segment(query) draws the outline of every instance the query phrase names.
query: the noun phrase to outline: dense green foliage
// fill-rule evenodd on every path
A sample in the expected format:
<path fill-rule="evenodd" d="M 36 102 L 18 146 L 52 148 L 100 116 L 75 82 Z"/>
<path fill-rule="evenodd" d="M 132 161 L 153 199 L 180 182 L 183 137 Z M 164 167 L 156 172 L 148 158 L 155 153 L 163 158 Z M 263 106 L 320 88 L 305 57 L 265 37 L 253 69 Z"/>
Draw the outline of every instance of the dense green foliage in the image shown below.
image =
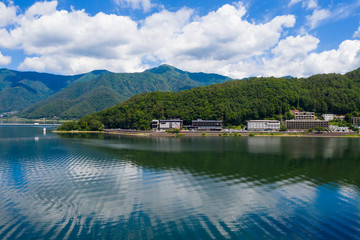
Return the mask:
<path fill-rule="evenodd" d="M 242 124 L 247 120 L 252 119 L 279 118 L 283 115 L 287 118 L 292 117 L 288 112 L 290 108 L 298 108 L 319 113 L 327 113 L 344 114 L 352 112 L 359 112 L 360 102 L 360 71 L 356 70 L 345 75 L 335 74 L 327 74 L 317 75 L 306 78 L 256 78 L 234 81 L 186 90 L 179 92 L 154 92 L 137 95 L 128 100 L 108 109 L 89 116 L 85 119 L 96 119 L 100 121 L 108 128 L 126 128 L 149 129 L 151 120 L 156 119 L 180 118 L 184 120 L 184 124 L 190 124 L 191 120 L 199 118 L 217 120 L 223 120 L 224 126 Z"/>
<path fill-rule="evenodd" d="M 95 71 L 90 73 L 71 76 L 66 76 L 42 73 L 13 71 L 8 69 L 0 69 L 0 112 L 19 111 L 37 102 L 42 101 L 77 81 L 88 81 L 105 73 L 101 71 Z"/>
<path fill-rule="evenodd" d="M 57 128 L 57 130 L 62 131 L 103 131 L 103 125 L 99 120 L 93 119 L 87 119 L 89 120 L 73 121 L 66 122 Z"/>
<path fill-rule="evenodd" d="M 25 110 L 22 114 L 23 117 L 30 118 L 51 117 L 56 116 L 67 119 L 72 118 L 78 118 L 104 109 L 110 107 L 135 95 L 140 93 L 156 91 L 178 91 L 195 87 L 209 85 L 213 83 L 223 83 L 230 78 L 215 74 L 195 73 L 185 72 L 167 65 L 161 65 L 159 67 L 147 70 L 141 73 L 110 73 L 84 82 L 82 77 L 70 86 L 46 100 L 38 103 Z"/>
<path fill-rule="evenodd" d="M 317 127 L 315 129 L 317 132 L 321 132 L 327 130 L 323 127 Z"/>

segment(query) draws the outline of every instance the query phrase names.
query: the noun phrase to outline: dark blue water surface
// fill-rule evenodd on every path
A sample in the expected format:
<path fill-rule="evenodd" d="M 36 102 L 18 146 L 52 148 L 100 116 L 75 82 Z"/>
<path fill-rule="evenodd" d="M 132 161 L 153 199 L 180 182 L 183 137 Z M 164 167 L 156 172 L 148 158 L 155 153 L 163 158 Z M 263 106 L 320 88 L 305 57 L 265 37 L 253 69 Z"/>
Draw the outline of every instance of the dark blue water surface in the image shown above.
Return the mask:
<path fill-rule="evenodd" d="M 185 137 L 161 138 L 118 136 L 110 136 L 99 134 L 53 134 L 49 127 L 44 135 L 43 126 L 0 126 L 0 239 L 360 239 L 360 138 L 240 137 Z"/>

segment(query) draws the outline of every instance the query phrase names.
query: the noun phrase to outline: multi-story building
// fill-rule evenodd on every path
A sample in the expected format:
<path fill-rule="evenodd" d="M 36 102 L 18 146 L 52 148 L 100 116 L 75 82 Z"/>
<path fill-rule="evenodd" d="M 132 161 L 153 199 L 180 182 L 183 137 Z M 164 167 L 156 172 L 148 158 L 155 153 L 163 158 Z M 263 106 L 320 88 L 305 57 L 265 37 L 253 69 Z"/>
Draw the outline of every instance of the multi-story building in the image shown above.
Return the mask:
<path fill-rule="evenodd" d="M 360 117 L 354 117 L 352 118 L 353 122 L 353 126 L 358 127 L 360 127 Z"/>
<path fill-rule="evenodd" d="M 153 130 L 158 130 L 159 128 L 159 122 L 160 124 L 159 120 L 152 120 L 151 127 Z"/>
<path fill-rule="evenodd" d="M 179 119 L 171 119 L 167 120 L 152 120 L 152 127 L 153 129 L 164 130 L 173 129 L 175 128 L 180 130 L 182 128 L 183 124 L 183 120 Z"/>
<path fill-rule="evenodd" d="M 330 131 L 335 132 L 349 132 L 349 128 L 347 127 L 341 127 L 333 125 L 330 125 L 329 127 Z"/>
<path fill-rule="evenodd" d="M 344 120 L 345 119 L 345 115 L 335 115 L 334 118 L 336 120 Z"/>
<path fill-rule="evenodd" d="M 197 130 L 202 130 L 217 131 L 221 131 L 222 129 L 222 121 L 212 120 L 206 120 L 198 119 L 196 120 L 192 120 L 192 125 L 188 128 L 191 128 Z"/>
<path fill-rule="evenodd" d="M 315 113 L 313 112 L 296 112 L 295 115 L 295 120 L 315 120 Z"/>
<path fill-rule="evenodd" d="M 323 119 L 326 121 L 330 121 L 334 119 L 334 114 L 322 114 Z"/>
<path fill-rule="evenodd" d="M 314 129 L 318 127 L 322 127 L 326 129 L 330 128 L 329 127 L 329 121 L 321 120 L 286 120 L 285 123 L 286 127 L 290 130 L 306 130 L 311 128 Z"/>
<path fill-rule="evenodd" d="M 280 129 L 280 121 L 274 120 L 251 120 L 247 121 L 247 130 L 250 131 L 279 131 Z"/>

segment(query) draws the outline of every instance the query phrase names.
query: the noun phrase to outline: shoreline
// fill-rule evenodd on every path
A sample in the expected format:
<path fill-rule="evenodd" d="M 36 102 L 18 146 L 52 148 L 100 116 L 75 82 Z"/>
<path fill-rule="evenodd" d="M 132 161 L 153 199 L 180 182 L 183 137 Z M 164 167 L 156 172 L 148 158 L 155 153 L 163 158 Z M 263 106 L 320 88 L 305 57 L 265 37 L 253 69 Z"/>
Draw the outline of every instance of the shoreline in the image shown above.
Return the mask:
<path fill-rule="evenodd" d="M 51 132 L 58 133 L 71 133 L 75 134 L 84 133 L 99 133 L 115 135 L 133 136 L 150 137 L 344 137 L 353 138 L 360 137 L 360 134 L 356 133 L 347 132 L 345 133 L 341 132 L 337 132 L 309 133 L 278 133 L 250 132 L 242 133 L 234 132 L 236 133 L 222 132 L 194 132 L 182 131 L 179 133 L 171 133 L 150 131 L 132 130 L 133 131 L 119 130 L 106 129 L 103 131 L 78 131 L 80 130 L 72 131 L 61 131 L 55 130 Z"/>

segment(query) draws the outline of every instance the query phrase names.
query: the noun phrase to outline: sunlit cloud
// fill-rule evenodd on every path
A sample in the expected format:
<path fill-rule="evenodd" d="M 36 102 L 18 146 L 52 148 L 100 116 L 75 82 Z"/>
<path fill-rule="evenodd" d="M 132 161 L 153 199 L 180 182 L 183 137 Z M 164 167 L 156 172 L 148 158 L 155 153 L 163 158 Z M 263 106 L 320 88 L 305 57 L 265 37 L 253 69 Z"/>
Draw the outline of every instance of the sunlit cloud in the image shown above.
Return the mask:
<path fill-rule="evenodd" d="M 161 63 L 166 63 L 188 71 L 214 72 L 236 78 L 261 75 L 266 76 L 306 76 L 323 72 L 346 72 L 358 67 L 358 40 L 346 40 L 334 49 L 323 52 L 317 52 L 320 39 L 312 35 L 305 27 L 300 35 L 289 35 L 288 30 L 294 28 L 296 21 L 296 15 L 281 15 L 260 23 L 247 18 L 248 10 L 241 2 L 225 5 L 202 16 L 197 15 L 196 10 L 184 7 L 175 11 L 164 9 L 154 12 L 140 20 L 135 20 L 128 16 L 102 13 L 91 15 L 84 10 L 58 10 L 58 1 L 37 2 L 23 12 L 16 11 L 17 6 L 0 4 L 0 11 L 12 15 L 0 21 L 4 25 L 0 30 L 0 50 L 22 50 L 25 54 L 24 60 L 18 65 L 18 70 L 32 70 L 65 74 L 74 74 L 87 72 L 96 69 L 105 69 L 115 72 L 137 72 Z M 308 9 L 314 13 L 308 16 L 308 29 L 314 29 L 328 19 L 333 12 L 340 17 L 341 13 L 350 14 L 349 5 L 336 10 Z M 1 56 L 0 65 L 8 65 L 11 61 L 10 56 Z M 312 6 L 311 1 L 290 1 L 291 5 L 302 2 Z M 360 35 L 355 32 L 354 37 Z"/>

